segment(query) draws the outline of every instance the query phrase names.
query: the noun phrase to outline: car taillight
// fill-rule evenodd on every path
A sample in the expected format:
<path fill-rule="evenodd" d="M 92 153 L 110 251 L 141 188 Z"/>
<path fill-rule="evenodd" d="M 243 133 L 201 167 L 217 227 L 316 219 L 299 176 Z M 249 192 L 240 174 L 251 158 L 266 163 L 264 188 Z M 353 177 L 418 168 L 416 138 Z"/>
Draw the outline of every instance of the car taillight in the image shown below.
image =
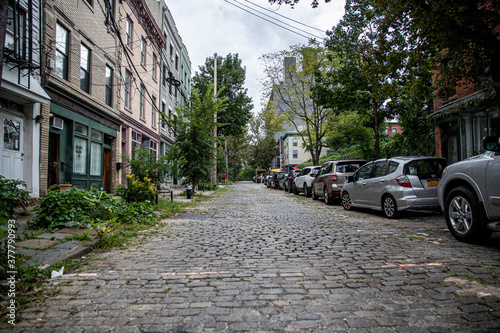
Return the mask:
<path fill-rule="evenodd" d="M 331 181 L 332 183 L 336 183 L 337 181 L 337 176 L 333 174 L 330 175 Z"/>
<path fill-rule="evenodd" d="M 407 176 L 405 175 L 401 175 L 395 179 L 399 186 L 406 187 L 410 188 L 412 187 L 410 182 Z"/>

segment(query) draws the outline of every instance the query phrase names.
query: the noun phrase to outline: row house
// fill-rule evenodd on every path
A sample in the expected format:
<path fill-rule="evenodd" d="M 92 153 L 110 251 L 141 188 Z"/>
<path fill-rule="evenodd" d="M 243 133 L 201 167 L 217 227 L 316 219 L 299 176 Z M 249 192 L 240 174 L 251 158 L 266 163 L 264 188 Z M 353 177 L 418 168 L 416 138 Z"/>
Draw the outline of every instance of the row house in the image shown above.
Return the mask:
<path fill-rule="evenodd" d="M 76 187 L 85 188 L 93 187 L 111 192 L 116 183 L 117 173 L 113 167 L 119 155 L 118 139 L 122 122 L 117 107 L 119 105 L 116 75 L 121 65 L 117 61 L 120 51 L 118 30 L 113 21 L 118 11 L 113 0 L 105 1 L 105 10 L 99 3 L 92 0 L 76 2 L 68 0 L 43 1 L 43 42 L 44 48 L 42 58 L 43 85 L 51 100 L 50 105 L 42 105 L 43 125 L 41 129 L 40 173 L 40 183 L 43 192 L 51 185 L 69 183 Z"/>
<path fill-rule="evenodd" d="M 0 117 L 3 141 L 0 164 L 0 174 L 7 178 L 24 180 L 31 195 L 37 197 L 43 195 L 51 185 L 69 183 L 78 188 L 94 187 L 111 193 L 118 184 L 125 182 L 124 155 L 133 156 L 136 148 L 143 147 L 156 154 L 162 153 L 162 145 L 169 146 L 173 143 L 173 133 L 165 126 L 169 122 L 162 121 L 159 110 L 167 114 L 179 105 L 180 87 L 185 68 L 190 79 L 190 62 L 171 16 L 163 2 L 151 1 L 152 9 L 160 4 L 159 25 L 145 0 L 105 0 L 101 2 L 85 0 L 76 3 L 70 0 L 44 1 L 12 0 L 9 4 L 0 97 Z"/>
<path fill-rule="evenodd" d="M 43 121 L 42 107 L 49 104 L 50 98 L 41 85 L 40 67 L 41 57 L 41 28 L 41 1 L 15 0 L 17 1 L 8 1 L 7 17 L 3 55 L 2 71 L 0 89 L 0 134 L 3 139 L 1 146 L 0 169 L 0 174 L 9 179 L 19 179 L 24 181 L 31 196 L 38 197 L 44 185 L 40 183 L 40 134 Z M 48 116 L 44 115 L 47 122 Z"/>
<path fill-rule="evenodd" d="M 159 70 L 159 60 L 165 44 L 165 39 L 145 0 L 124 0 L 117 19 L 120 23 L 121 40 L 123 52 L 120 63 L 122 81 L 120 85 L 121 91 L 120 119 L 122 120 L 121 133 L 121 150 L 122 156 L 134 157 L 134 151 L 141 146 L 157 156 L 161 138 L 158 127 L 160 117 L 158 111 L 161 98 L 158 88 L 161 77 Z M 121 182 L 125 183 L 125 170 L 121 170 Z"/>

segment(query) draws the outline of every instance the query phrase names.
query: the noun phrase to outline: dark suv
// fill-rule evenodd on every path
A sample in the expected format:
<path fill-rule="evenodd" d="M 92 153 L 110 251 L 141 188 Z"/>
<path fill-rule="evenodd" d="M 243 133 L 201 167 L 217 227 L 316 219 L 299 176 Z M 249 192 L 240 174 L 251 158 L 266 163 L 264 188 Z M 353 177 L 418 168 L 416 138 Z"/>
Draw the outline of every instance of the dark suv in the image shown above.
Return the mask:
<path fill-rule="evenodd" d="M 293 192 L 293 187 L 295 178 L 300 174 L 301 170 L 299 169 L 297 170 L 291 170 L 286 177 L 285 184 L 285 191 L 291 193 Z"/>
<path fill-rule="evenodd" d="M 343 160 L 333 160 L 325 162 L 321 167 L 318 173 L 312 183 L 312 199 L 316 200 L 322 197 L 327 205 L 333 204 L 334 199 L 340 199 L 340 195 L 343 185 L 347 179 L 348 176 L 352 176 L 358 169 L 366 163 L 366 161 L 362 159 L 347 159 Z"/>

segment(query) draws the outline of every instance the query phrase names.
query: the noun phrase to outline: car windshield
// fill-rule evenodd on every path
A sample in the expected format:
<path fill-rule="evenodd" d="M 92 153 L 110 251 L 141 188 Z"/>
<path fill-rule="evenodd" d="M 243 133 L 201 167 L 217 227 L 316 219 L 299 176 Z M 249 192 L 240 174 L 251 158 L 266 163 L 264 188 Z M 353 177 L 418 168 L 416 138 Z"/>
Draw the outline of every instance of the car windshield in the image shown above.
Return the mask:
<path fill-rule="evenodd" d="M 412 161 L 405 165 L 404 172 L 407 175 L 413 175 L 418 176 L 421 178 L 426 178 L 426 177 L 430 178 L 434 175 L 435 176 L 441 177 L 443 171 L 446 166 L 446 162 L 441 159 L 428 159 L 426 160 L 418 160 Z"/>

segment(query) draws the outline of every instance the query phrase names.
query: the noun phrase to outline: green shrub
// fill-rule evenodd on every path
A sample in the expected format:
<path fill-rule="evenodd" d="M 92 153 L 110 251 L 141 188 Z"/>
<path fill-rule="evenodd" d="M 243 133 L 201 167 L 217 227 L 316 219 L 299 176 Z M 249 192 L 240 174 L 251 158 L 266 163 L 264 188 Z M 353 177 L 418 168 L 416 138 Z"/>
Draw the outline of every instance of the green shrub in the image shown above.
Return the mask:
<path fill-rule="evenodd" d="M 104 220 L 110 219 L 114 217 L 113 211 L 123 204 L 123 200 L 95 189 L 84 190 L 73 187 L 69 190 L 65 191 L 50 191 L 42 197 L 41 202 L 34 208 L 35 216 L 29 223 L 29 228 L 34 229 L 44 228 L 53 229 L 61 228 L 69 224 L 72 226 L 83 226 L 85 221 L 92 218 Z"/>
<path fill-rule="evenodd" d="M 127 188 L 120 187 L 117 189 L 121 196 L 128 202 L 143 202 L 145 201 L 154 202 L 156 194 L 156 190 L 150 179 L 146 177 L 142 178 L 142 179 L 133 174 L 129 174 L 131 175 L 126 175 L 127 184 Z"/>
<path fill-rule="evenodd" d="M 26 187 L 25 181 L 7 179 L 3 176 L 0 175 L 0 238 L 6 237 L 8 232 L 8 226 L 7 226 L 9 218 L 13 217 L 15 207 L 21 206 L 26 210 L 26 205 L 33 201 L 28 192 L 20 187 Z"/>

